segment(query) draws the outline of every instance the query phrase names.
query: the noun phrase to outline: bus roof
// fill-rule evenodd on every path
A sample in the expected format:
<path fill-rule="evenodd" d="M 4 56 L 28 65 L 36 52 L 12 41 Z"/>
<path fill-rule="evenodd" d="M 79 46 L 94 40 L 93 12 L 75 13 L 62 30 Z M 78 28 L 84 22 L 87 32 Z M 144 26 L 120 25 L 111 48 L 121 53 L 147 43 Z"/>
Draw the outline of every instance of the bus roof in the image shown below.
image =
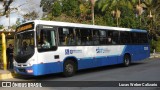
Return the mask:
<path fill-rule="evenodd" d="M 85 28 L 100 29 L 112 30 L 125 31 L 140 32 L 148 32 L 146 30 L 138 29 L 125 28 L 117 27 L 106 26 L 94 25 L 84 24 L 76 23 L 62 22 L 56 21 L 52 21 L 38 20 L 35 20 L 31 21 L 28 22 L 35 22 L 35 24 L 51 25 L 57 26 L 70 27 Z"/>

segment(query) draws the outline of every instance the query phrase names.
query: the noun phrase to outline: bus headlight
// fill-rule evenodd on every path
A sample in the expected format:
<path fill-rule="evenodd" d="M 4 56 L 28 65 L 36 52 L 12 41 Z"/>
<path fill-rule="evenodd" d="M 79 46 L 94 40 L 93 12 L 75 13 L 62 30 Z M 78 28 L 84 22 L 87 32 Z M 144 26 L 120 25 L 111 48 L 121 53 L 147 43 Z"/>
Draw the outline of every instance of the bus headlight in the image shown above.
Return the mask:
<path fill-rule="evenodd" d="M 28 62 L 28 66 L 32 66 L 35 62 L 35 59 L 31 59 L 29 63 Z"/>
<path fill-rule="evenodd" d="M 33 73 L 33 70 L 27 70 L 27 73 Z"/>

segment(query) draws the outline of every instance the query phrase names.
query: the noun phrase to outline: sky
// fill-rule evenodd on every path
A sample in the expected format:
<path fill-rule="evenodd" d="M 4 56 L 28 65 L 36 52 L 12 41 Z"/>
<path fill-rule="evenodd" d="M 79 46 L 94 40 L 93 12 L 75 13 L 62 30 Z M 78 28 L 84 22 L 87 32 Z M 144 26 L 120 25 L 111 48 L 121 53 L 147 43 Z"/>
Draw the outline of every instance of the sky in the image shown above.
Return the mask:
<path fill-rule="evenodd" d="M 10 19 L 10 24 L 11 26 L 17 22 L 15 21 L 19 18 L 22 19 L 22 15 L 26 14 L 26 13 L 34 11 L 32 10 L 36 11 L 39 15 L 39 17 L 41 17 L 43 13 L 41 8 L 40 7 L 40 1 L 42 0 L 14 0 L 12 4 L 11 2 L 10 8 L 18 8 L 18 12 L 17 10 L 11 10 Z M 2 16 L 1 18 L 0 16 L 0 25 L 4 25 L 6 29 L 9 25 L 9 18 L 6 18 L 6 16 Z M 3 5 L 4 4 L 0 3 L 0 10 L 3 9 Z"/>

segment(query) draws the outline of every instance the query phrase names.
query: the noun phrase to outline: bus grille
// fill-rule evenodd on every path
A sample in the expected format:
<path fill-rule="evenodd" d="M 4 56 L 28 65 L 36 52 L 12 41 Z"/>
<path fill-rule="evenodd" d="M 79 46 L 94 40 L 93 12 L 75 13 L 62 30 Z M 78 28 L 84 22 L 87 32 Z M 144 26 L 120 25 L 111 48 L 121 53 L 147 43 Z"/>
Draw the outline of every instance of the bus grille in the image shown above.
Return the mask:
<path fill-rule="evenodd" d="M 26 73 L 26 70 L 24 69 L 19 69 L 18 68 L 19 72 L 23 72 Z"/>

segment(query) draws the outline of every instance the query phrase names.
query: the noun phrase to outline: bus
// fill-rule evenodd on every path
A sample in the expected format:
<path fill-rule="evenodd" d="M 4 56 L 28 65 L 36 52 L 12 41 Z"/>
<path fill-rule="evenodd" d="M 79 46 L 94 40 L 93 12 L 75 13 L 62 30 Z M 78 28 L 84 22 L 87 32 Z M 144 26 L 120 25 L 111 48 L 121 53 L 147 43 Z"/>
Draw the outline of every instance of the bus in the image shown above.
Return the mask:
<path fill-rule="evenodd" d="M 16 28 L 16 32 L 14 38 L 15 41 L 14 46 L 14 71 L 19 74 L 26 75 L 31 75 L 36 76 L 49 74 L 56 73 L 62 73 L 66 76 L 72 76 L 79 70 L 83 69 L 99 67 L 104 66 L 118 64 L 123 64 L 124 66 L 128 66 L 132 63 L 140 60 L 144 60 L 150 56 L 150 49 L 148 37 L 148 34 L 146 30 L 133 29 L 116 27 L 92 25 L 73 23 L 53 21 L 34 20 L 25 23 Z"/>

